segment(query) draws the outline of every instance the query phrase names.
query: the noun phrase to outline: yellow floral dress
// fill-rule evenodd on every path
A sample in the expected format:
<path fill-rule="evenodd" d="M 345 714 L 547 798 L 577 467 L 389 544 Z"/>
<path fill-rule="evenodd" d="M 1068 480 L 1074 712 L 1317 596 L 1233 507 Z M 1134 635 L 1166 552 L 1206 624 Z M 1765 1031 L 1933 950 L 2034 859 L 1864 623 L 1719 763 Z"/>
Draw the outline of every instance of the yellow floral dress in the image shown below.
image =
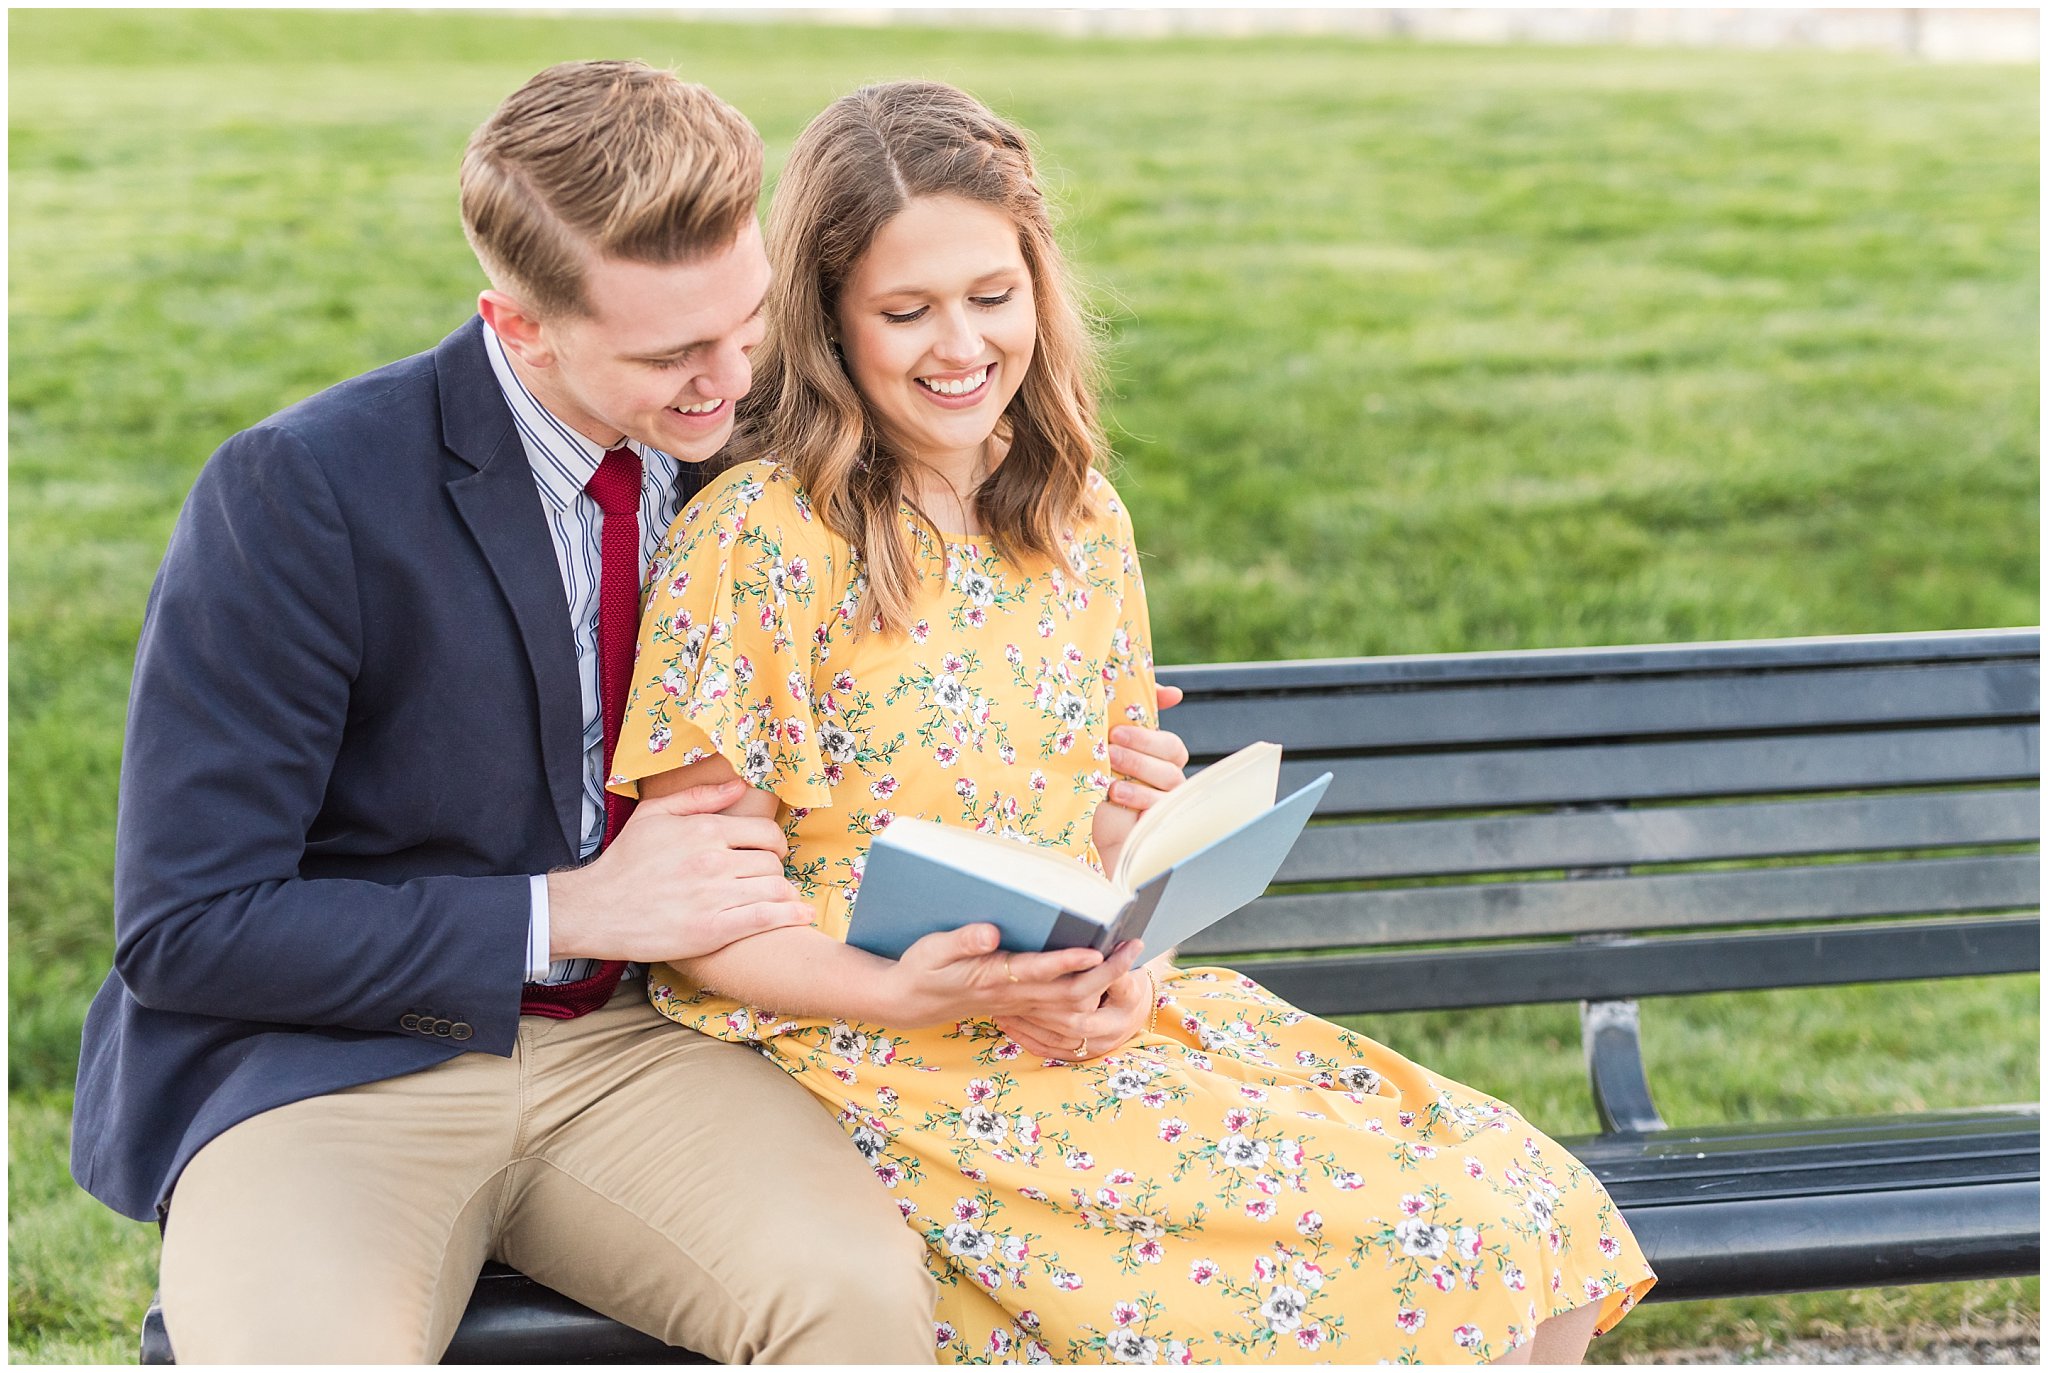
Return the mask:
<path fill-rule="evenodd" d="M 1078 1065 L 1031 1058 L 984 1021 L 916 1030 L 785 1016 L 698 988 L 665 965 L 649 976 L 654 1004 L 678 1023 L 765 1052 L 833 1111 L 926 1246 L 940 1293 L 936 1341 L 947 1362 L 1483 1362 L 1503 1356 L 1547 1317 L 1595 1301 L 1609 1329 L 1655 1281 L 1635 1241 L 1596 1178 L 1502 1102 L 1436 1076 L 1371 1040 L 1293 1008 L 1227 968 L 1189 968 L 1161 981 L 1156 1026 L 1113 1053 Z M 1091 479 L 1095 513 L 1065 538 L 1065 558 L 1025 566 L 1000 558 L 985 538 L 916 536 L 927 573 L 919 617 L 904 635 L 855 634 L 861 572 L 851 548 L 826 530 L 787 471 L 764 461 L 726 471 L 682 511 L 652 569 L 639 656 L 611 784 L 630 796 L 638 779 L 717 753 L 780 800 L 790 878 L 818 908 L 820 929 L 842 939 L 870 838 L 904 814 L 996 832 L 1094 861 L 1089 821 L 1108 784 L 1106 732 L 1123 720 L 1155 723 L 1146 605 L 1129 519 L 1105 479 Z"/>

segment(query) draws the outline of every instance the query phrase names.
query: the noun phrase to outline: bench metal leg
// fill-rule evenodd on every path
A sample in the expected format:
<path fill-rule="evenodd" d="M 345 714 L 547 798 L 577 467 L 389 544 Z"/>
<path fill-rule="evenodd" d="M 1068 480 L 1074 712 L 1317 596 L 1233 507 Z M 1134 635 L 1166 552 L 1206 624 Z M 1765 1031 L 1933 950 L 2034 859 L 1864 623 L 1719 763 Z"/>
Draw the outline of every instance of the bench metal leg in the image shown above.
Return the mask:
<path fill-rule="evenodd" d="M 1605 1132 L 1648 1133 L 1668 1128 L 1652 1098 L 1641 1055 L 1638 1004 L 1635 1000 L 1581 1001 L 1582 1038 L 1594 1103 Z"/>
<path fill-rule="evenodd" d="M 171 1365 L 176 1363 L 165 1328 L 159 1302 L 153 1298 L 145 1314 L 141 1330 L 139 1361 L 142 1365 Z"/>
<path fill-rule="evenodd" d="M 1582 1043 L 1595 1106 L 1604 1131 L 1611 1133 L 1650 1133 L 1668 1128 L 1652 1099 L 1641 1054 L 1638 1003 L 1632 1000 L 1581 1001 Z M 1627 865 L 1568 869 L 1570 879 L 1624 877 L 1633 870 Z M 1559 808 L 1564 813 L 1583 811 L 1609 812 L 1630 809 L 1630 802 L 1607 802 Z M 1575 944 L 1599 944 L 1633 942 L 1622 935 L 1592 934 L 1576 936 Z"/>

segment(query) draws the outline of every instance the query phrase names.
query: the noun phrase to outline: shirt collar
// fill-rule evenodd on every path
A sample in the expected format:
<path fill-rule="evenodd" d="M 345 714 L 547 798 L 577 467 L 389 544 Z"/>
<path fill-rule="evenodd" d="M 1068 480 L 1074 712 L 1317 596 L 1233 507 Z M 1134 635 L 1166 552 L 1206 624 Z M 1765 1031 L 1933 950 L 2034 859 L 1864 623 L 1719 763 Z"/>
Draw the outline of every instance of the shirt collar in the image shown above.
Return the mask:
<path fill-rule="evenodd" d="M 482 333 L 492 369 L 510 409 L 541 493 L 557 513 L 568 510 L 597 470 L 607 450 L 563 422 L 537 400 L 514 371 L 500 337 L 486 324 Z M 680 463 L 672 456 L 628 438 L 623 443 L 643 460 L 643 473 L 672 484 Z"/>

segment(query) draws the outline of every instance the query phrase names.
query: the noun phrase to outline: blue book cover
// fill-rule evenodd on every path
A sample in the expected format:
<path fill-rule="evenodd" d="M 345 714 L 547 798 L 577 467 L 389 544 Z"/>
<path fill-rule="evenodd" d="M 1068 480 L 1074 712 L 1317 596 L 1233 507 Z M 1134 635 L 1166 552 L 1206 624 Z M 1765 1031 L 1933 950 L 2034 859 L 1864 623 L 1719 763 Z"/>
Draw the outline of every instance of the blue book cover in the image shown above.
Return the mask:
<path fill-rule="evenodd" d="M 1143 819 L 1149 841 L 1142 856 L 1129 851 L 1142 840 L 1134 828 L 1126 857 L 1142 858 L 1143 882 L 1131 878 L 1132 861 L 1119 864 L 1118 881 L 1095 873 L 1063 854 L 932 822 L 901 819 L 873 841 L 850 919 L 848 943 L 893 959 L 926 934 L 984 921 L 998 926 L 1003 950 L 1022 952 L 1085 946 L 1107 952 L 1125 939 L 1143 938 L 1147 957 L 1166 951 L 1258 897 L 1272 881 L 1332 780 L 1328 773 L 1275 804 L 1280 749 L 1267 743 L 1239 752 L 1168 796 L 1182 799 L 1168 814 Z"/>
<path fill-rule="evenodd" d="M 1333 779 L 1327 771 L 1242 827 L 1223 836 L 1176 863 L 1139 892 L 1163 885 L 1146 920 L 1120 937 L 1142 938 L 1150 956 L 1178 945 L 1262 895 L 1279 870 Z"/>

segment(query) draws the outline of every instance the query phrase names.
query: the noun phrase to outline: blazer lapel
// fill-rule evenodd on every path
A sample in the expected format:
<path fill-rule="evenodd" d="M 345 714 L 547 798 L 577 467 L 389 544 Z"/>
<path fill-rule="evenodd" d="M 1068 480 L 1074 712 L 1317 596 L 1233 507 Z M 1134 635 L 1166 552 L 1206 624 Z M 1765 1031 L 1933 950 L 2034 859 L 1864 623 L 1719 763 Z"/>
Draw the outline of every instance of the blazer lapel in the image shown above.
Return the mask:
<path fill-rule="evenodd" d="M 475 318 L 436 348 L 436 360 L 442 408 L 444 443 L 462 462 L 446 489 L 476 541 L 513 612 L 536 687 L 542 757 L 548 784 L 570 855 L 580 854 L 583 765 L 581 691 L 562 579 L 529 464 L 481 341 L 481 321 Z"/>

